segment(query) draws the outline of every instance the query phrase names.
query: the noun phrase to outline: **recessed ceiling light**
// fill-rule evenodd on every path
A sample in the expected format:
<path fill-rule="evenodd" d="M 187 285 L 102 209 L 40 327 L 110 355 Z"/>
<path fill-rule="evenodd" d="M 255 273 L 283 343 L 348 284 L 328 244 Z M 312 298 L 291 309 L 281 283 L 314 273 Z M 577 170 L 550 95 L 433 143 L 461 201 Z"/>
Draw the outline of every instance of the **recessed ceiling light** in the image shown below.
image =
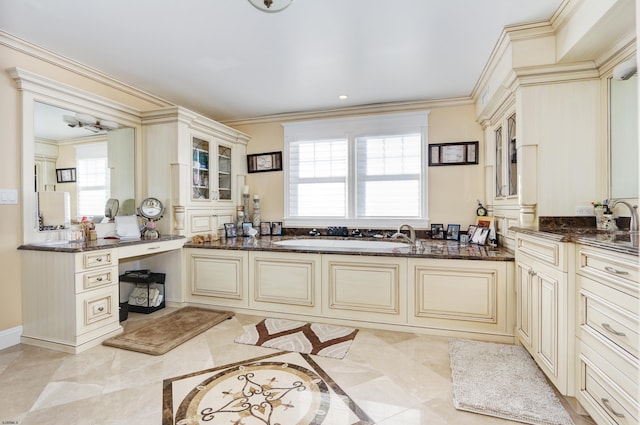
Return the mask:
<path fill-rule="evenodd" d="M 337 97 L 341 100 L 345 100 L 349 97 L 346 95 L 340 95 Z"/>

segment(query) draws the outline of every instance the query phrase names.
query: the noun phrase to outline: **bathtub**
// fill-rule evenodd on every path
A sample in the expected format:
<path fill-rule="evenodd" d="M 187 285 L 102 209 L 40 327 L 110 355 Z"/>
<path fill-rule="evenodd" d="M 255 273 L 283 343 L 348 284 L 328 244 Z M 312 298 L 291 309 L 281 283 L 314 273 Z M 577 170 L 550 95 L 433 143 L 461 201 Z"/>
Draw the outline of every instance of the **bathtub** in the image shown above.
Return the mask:
<path fill-rule="evenodd" d="M 339 239 L 290 239 L 286 240 L 271 242 L 276 246 L 306 249 L 315 249 L 319 250 L 335 248 L 345 249 L 362 250 L 391 251 L 395 249 L 406 248 L 410 247 L 407 243 L 386 241 L 359 240 Z"/>

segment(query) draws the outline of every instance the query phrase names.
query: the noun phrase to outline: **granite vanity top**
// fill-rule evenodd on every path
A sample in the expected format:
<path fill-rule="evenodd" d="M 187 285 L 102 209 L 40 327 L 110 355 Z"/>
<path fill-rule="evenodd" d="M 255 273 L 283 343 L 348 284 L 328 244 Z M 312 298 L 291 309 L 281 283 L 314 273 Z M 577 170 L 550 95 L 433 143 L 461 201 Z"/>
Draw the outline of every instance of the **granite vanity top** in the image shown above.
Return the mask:
<path fill-rule="evenodd" d="M 232 238 L 198 244 L 187 242 L 183 247 L 188 248 L 215 249 L 258 251 L 291 252 L 351 255 L 422 258 L 474 260 L 505 261 L 515 261 L 514 252 L 501 247 L 480 246 L 473 244 L 462 245 L 457 241 L 420 239 L 422 248 L 414 249 L 408 245 L 406 247 L 390 250 L 370 248 L 364 249 L 359 249 L 336 247 L 310 248 L 281 246 L 273 243 L 293 238 L 274 236 L 264 236 L 254 239 L 243 237 Z M 347 238 L 349 239 L 377 241 L 375 238 Z M 328 237 L 318 236 L 324 239 Z M 301 239 L 299 236 L 294 239 Z"/>
<path fill-rule="evenodd" d="M 537 230 L 513 227 L 509 229 L 516 232 L 544 238 L 559 242 L 568 242 L 581 244 L 620 253 L 639 256 L 639 248 L 632 243 L 630 235 L 628 231 L 619 231 L 613 232 L 599 231 L 593 228 L 581 228 L 577 227 L 571 228 L 542 228 Z"/>
<path fill-rule="evenodd" d="M 98 238 L 96 241 L 83 241 L 79 242 L 71 241 L 60 241 L 36 243 L 21 245 L 17 248 L 20 250 L 30 250 L 73 253 L 114 248 L 136 245 L 154 243 L 182 239 L 186 238 L 183 236 L 170 236 L 162 236 L 157 239 L 137 239 L 131 240 L 109 239 Z"/>

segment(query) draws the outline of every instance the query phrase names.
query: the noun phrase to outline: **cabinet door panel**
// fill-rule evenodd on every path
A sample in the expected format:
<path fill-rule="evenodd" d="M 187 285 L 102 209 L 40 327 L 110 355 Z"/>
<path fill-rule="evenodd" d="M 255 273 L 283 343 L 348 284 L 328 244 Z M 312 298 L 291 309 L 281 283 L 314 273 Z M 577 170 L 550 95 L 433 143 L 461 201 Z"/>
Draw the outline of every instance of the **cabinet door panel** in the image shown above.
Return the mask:
<path fill-rule="evenodd" d="M 297 254 L 289 253 L 284 256 L 278 253 L 260 252 L 251 252 L 249 269 L 250 279 L 250 288 L 249 305 L 258 308 L 273 308 L 279 305 L 287 305 L 283 310 L 287 312 L 314 313 L 320 313 L 321 254 Z"/>
<path fill-rule="evenodd" d="M 544 273 L 537 272 L 537 287 L 538 327 L 537 332 L 538 338 L 536 350 L 538 357 L 543 363 L 541 366 L 546 367 L 553 377 L 558 377 L 558 357 L 559 341 L 558 328 L 559 324 L 558 315 L 558 307 L 559 285 L 558 280 Z"/>
<path fill-rule="evenodd" d="M 532 349 L 532 291 L 530 269 L 528 265 L 519 262 L 516 263 L 517 307 L 517 329 L 521 343 L 527 347 L 530 352 Z"/>
<path fill-rule="evenodd" d="M 235 255 L 226 254 L 217 250 L 215 254 L 209 253 L 204 250 L 198 250 L 197 254 L 193 252 L 189 253 L 190 265 L 191 296 L 203 296 L 213 299 L 223 299 L 214 302 L 227 302 L 231 305 L 245 305 L 245 287 L 246 277 L 244 271 L 246 259 L 246 253 L 231 253 Z"/>

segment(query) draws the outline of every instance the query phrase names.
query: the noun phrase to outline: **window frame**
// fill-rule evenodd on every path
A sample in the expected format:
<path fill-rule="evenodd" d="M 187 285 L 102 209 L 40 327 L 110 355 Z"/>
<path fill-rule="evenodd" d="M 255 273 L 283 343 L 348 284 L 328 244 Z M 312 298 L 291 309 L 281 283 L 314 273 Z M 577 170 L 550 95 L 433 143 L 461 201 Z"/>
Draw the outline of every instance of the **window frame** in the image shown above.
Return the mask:
<path fill-rule="evenodd" d="M 298 122 L 284 123 L 284 215 L 283 222 L 285 226 L 300 227 L 315 227 L 342 226 L 365 229 L 374 228 L 394 228 L 404 223 L 410 224 L 415 227 L 425 227 L 429 224 L 428 209 L 428 123 L 429 111 L 399 113 Z M 388 218 L 374 217 L 370 218 L 356 217 L 357 178 L 356 161 L 357 140 L 362 138 L 383 137 L 406 135 L 411 133 L 419 133 L 421 137 L 420 148 L 421 153 L 420 166 L 419 190 L 421 198 L 418 217 L 396 217 Z M 290 211 L 289 201 L 291 160 L 290 147 L 293 142 L 334 139 L 347 139 L 347 167 L 346 188 L 347 217 L 293 217 L 289 215 Z"/>

